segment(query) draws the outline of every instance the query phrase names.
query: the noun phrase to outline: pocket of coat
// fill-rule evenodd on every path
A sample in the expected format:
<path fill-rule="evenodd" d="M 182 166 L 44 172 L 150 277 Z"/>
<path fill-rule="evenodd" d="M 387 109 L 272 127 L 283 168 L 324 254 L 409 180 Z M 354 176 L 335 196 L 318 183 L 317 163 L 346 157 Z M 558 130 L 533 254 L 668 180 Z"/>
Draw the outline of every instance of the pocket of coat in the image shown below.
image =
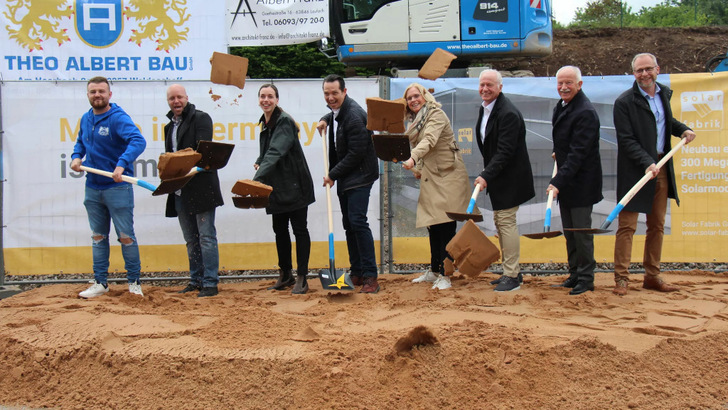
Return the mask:
<path fill-rule="evenodd" d="M 286 189 L 280 189 L 276 190 L 274 189 L 271 195 L 274 196 L 274 201 L 281 205 L 290 205 L 295 203 L 303 195 L 298 184 L 297 184 Z"/>

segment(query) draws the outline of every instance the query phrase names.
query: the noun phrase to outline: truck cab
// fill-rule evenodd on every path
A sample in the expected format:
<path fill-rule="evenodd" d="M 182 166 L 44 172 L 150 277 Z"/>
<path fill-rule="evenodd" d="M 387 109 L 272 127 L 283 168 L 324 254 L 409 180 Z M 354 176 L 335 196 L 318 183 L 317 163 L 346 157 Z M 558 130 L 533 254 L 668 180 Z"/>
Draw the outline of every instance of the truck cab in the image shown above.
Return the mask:
<path fill-rule="evenodd" d="M 477 59 L 491 60 L 526 57 L 541 57 L 549 55 L 552 49 L 552 26 L 550 16 L 550 0 L 330 0 L 330 24 L 338 59 L 344 63 L 354 65 L 389 65 L 402 67 L 415 66 L 425 61 L 437 47 L 457 55 L 459 65 Z"/>

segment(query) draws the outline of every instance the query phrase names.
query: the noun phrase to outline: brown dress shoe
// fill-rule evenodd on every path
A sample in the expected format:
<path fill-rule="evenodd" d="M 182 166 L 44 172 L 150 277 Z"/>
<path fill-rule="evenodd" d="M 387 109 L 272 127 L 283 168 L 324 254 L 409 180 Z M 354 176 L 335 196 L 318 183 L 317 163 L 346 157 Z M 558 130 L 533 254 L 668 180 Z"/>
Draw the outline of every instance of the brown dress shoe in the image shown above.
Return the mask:
<path fill-rule="evenodd" d="M 623 296 L 627 294 L 628 290 L 628 280 L 626 279 L 618 279 L 612 292 L 614 294 L 619 296 Z"/>
<path fill-rule="evenodd" d="M 655 290 L 661 292 L 671 292 L 678 291 L 679 287 L 667 284 L 657 275 L 645 275 L 643 283 L 643 288 L 648 289 Z"/>
<path fill-rule="evenodd" d="M 377 277 L 365 277 L 364 280 L 364 284 L 361 289 L 359 293 L 377 293 L 380 289 L 380 287 L 377 281 Z"/>

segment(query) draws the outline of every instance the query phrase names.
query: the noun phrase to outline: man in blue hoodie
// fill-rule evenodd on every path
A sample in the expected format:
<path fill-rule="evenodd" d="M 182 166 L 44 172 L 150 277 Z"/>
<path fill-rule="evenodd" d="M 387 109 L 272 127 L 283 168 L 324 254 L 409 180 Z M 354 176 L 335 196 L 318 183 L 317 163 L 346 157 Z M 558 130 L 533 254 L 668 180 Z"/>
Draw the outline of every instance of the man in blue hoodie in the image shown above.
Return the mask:
<path fill-rule="evenodd" d="M 92 247 L 94 278 L 94 284 L 84 291 L 79 293 L 79 297 L 90 298 L 102 295 L 109 291 L 107 283 L 110 250 L 109 243 L 110 224 L 113 220 L 118 239 L 121 244 L 130 293 L 143 296 L 139 279 L 141 267 L 138 246 L 133 227 L 133 216 L 134 198 L 131 184 L 122 181 L 122 175 L 133 176 L 133 163 L 146 147 L 146 141 L 129 116 L 117 105 L 109 102 L 112 93 L 107 79 L 103 77 L 94 77 L 87 82 L 87 96 L 92 108 L 81 117 L 80 131 L 74 147 L 70 168 L 77 172 L 81 171 L 81 165 L 114 173 L 113 178 L 87 173 L 84 204 L 86 208 L 92 233 Z"/>

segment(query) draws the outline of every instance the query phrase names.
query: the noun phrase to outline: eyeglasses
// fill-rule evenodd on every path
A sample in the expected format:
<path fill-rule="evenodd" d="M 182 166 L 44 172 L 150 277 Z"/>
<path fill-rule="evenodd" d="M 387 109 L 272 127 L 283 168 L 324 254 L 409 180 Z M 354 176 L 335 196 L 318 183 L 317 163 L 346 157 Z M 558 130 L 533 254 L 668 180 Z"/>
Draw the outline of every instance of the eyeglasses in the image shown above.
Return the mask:
<path fill-rule="evenodd" d="M 635 75 L 636 74 L 647 73 L 651 73 L 655 70 L 656 66 L 651 66 L 653 67 L 648 67 L 640 69 L 634 70 Z"/>

